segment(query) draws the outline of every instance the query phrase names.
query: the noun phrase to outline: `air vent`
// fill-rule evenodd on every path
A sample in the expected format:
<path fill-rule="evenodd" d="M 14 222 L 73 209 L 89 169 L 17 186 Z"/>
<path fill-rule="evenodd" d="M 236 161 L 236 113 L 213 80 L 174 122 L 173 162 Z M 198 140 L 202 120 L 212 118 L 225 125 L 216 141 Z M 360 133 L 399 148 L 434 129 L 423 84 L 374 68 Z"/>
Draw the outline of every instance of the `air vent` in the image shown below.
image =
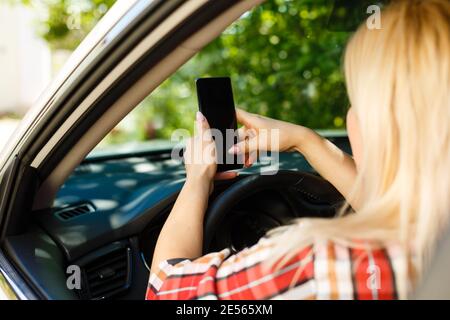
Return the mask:
<path fill-rule="evenodd" d="M 130 248 L 126 247 L 127 248 L 119 248 L 100 256 L 84 265 L 82 268 L 83 277 L 82 286 L 80 293 L 82 299 L 86 299 L 97 300 L 111 298 L 126 290 L 130 287 L 131 277 L 131 253 Z"/>
<path fill-rule="evenodd" d="M 58 217 L 62 220 L 69 220 L 77 217 L 83 215 L 90 213 L 95 212 L 95 209 L 93 205 L 86 203 L 88 204 L 84 204 L 73 206 L 67 207 L 57 211 L 55 214 Z"/>

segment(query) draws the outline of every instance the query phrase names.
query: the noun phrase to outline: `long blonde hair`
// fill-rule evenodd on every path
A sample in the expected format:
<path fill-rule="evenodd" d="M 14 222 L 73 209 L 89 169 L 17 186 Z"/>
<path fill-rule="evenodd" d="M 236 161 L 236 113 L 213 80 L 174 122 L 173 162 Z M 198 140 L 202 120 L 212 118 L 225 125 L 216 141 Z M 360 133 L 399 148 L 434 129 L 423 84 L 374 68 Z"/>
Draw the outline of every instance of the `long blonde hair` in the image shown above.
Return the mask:
<path fill-rule="evenodd" d="M 353 36 L 347 46 L 344 63 L 347 88 L 351 104 L 355 110 L 363 144 L 363 153 L 353 194 L 358 190 L 363 190 L 361 197 L 362 206 L 356 212 L 333 219 L 301 218 L 294 225 L 277 229 L 269 234 L 277 243 L 273 262 L 282 256 L 285 261 L 297 251 L 299 247 L 311 244 L 318 239 L 350 244 L 356 239 L 382 244 L 392 241 L 402 244 L 407 252 L 413 251 L 416 258 L 416 270 L 421 273 L 450 214 L 450 2 L 446 0 L 402 0 L 391 3 L 381 14 L 381 29 L 368 29 L 364 23 Z M 403 299 L 407 290 L 407 279 L 403 279 Z"/>

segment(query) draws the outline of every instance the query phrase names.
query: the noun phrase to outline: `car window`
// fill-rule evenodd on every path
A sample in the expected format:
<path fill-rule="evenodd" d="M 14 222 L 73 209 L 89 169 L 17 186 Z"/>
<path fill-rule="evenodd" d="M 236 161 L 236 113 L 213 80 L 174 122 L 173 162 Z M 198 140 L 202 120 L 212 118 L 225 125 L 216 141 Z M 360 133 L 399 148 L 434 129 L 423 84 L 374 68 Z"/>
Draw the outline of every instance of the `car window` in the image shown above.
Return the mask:
<path fill-rule="evenodd" d="M 345 44 L 358 24 L 367 14 L 363 0 L 357 8 L 346 5 L 350 1 L 299 1 L 271 0 L 248 12 L 225 30 L 221 36 L 208 45 L 162 84 L 113 129 L 99 145 L 97 149 L 126 144 L 144 142 L 148 145 L 161 145 L 161 141 L 170 139 L 173 130 L 181 128 L 192 131 L 194 118 L 198 107 L 194 80 L 199 77 L 218 76 L 231 76 L 236 105 L 249 111 L 319 129 L 345 129 L 345 115 L 348 104 L 341 64 Z"/>

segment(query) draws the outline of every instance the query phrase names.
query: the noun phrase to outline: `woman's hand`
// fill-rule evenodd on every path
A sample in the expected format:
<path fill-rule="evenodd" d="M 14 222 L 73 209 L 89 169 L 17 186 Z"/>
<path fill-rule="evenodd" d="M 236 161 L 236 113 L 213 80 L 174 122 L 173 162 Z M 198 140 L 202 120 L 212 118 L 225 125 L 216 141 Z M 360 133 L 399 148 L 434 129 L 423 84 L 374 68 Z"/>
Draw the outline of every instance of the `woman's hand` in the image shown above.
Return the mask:
<path fill-rule="evenodd" d="M 235 154 L 245 154 L 245 167 L 251 166 L 256 159 L 257 155 L 257 151 L 276 151 L 280 152 L 287 151 L 294 151 L 297 147 L 303 130 L 306 130 L 306 128 L 290 123 L 265 117 L 257 114 L 250 113 L 240 109 L 236 109 L 237 121 L 243 125 L 238 131 L 240 142 L 233 146 L 228 152 Z"/>
<path fill-rule="evenodd" d="M 202 186 L 207 186 L 210 194 L 212 192 L 214 179 L 229 179 L 237 176 L 237 172 L 224 172 L 216 174 L 217 167 L 216 152 L 216 146 L 211 134 L 209 125 L 206 119 L 202 113 L 197 112 L 196 121 L 196 135 L 187 141 L 184 157 L 186 172 L 186 183 L 188 184 L 192 183 Z"/>
<path fill-rule="evenodd" d="M 290 151 L 295 150 L 301 153 L 316 171 L 324 178 L 332 183 L 356 210 L 359 206 L 359 200 L 358 196 L 351 196 L 352 187 L 356 178 L 357 173 L 355 164 L 352 157 L 348 155 L 328 140 L 323 138 L 314 131 L 306 127 L 264 117 L 237 109 L 237 116 L 238 122 L 242 123 L 243 127 L 239 129 L 239 138 L 240 142 L 230 148 L 229 152 L 237 154 L 245 154 L 245 167 L 251 166 L 257 157 L 257 151 Z"/>
<path fill-rule="evenodd" d="M 217 167 L 215 143 L 209 130 L 209 126 L 205 117 L 199 111 L 196 118 L 196 135 L 187 141 L 184 155 L 186 171 L 186 181 L 159 235 L 155 249 L 152 262 L 151 271 L 156 272 L 161 261 L 174 258 L 187 258 L 194 259 L 201 255 L 202 251 L 204 214 L 207 208 L 208 196 L 212 191 L 214 178 L 219 179 L 227 179 L 236 177 L 237 172 L 225 172 L 216 174 Z"/>

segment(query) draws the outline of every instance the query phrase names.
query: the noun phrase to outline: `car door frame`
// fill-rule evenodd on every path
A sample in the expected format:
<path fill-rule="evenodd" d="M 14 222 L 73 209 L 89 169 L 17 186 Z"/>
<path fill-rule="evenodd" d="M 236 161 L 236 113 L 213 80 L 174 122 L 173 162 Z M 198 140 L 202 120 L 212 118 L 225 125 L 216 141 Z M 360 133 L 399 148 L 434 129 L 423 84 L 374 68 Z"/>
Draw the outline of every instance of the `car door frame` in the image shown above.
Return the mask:
<path fill-rule="evenodd" d="M 140 57 L 135 64 L 102 93 L 100 99 L 93 101 L 86 112 L 79 115 L 73 124 L 56 142 L 38 165 L 32 166 L 37 156 L 52 138 L 68 117 L 75 112 L 80 103 L 111 70 L 124 55 L 132 50 L 153 27 L 168 17 L 187 1 L 176 0 L 154 1 L 139 0 L 137 4 L 147 1 L 147 5 L 139 8 L 138 12 L 133 12 L 133 6 L 105 33 L 103 40 L 94 45 L 66 79 L 49 94 L 44 95 L 49 99 L 41 103 L 40 109 L 26 122 L 30 127 L 15 138 L 13 146 L 1 160 L 0 165 L 1 189 L 0 220 L 0 270 L 19 299 L 34 299 L 40 296 L 35 294 L 29 281 L 2 246 L 5 237 L 22 232 L 28 227 L 22 224 L 25 216 L 32 212 L 33 198 L 39 186 L 87 128 L 106 111 L 113 101 L 142 76 L 143 72 L 163 59 L 164 55 L 173 50 L 181 43 L 224 11 L 243 0 L 226 0 L 206 1 L 200 8 L 195 8 L 180 24 Z M 155 18 L 156 11 L 160 13 L 151 26 L 144 23 L 152 14 Z M 130 18 L 127 14 L 132 16 L 131 22 L 122 26 L 120 22 Z M 104 40 L 112 34 L 113 38 L 108 41 Z M 134 33 L 139 30 L 140 35 Z"/>

